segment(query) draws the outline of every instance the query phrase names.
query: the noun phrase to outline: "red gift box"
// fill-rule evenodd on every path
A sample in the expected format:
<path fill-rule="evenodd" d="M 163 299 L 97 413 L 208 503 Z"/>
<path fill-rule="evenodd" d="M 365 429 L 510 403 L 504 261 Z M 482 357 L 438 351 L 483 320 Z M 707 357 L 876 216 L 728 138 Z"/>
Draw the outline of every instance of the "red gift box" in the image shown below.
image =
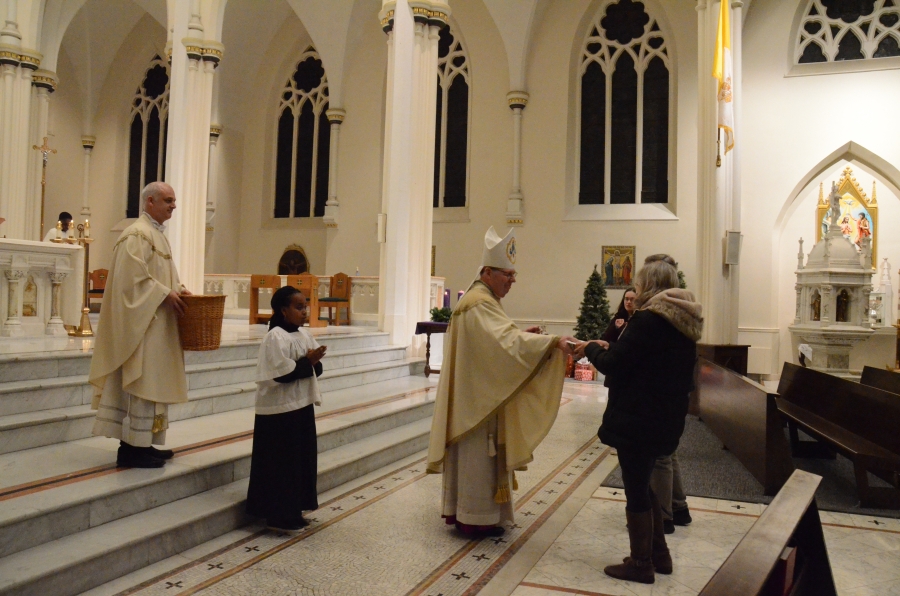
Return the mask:
<path fill-rule="evenodd" d="M 594 369 L 592 365 L 588 364 L 583 364 L 577 363 L 575 366 L 575 379 L 581 381 L 594 381 Z"/>

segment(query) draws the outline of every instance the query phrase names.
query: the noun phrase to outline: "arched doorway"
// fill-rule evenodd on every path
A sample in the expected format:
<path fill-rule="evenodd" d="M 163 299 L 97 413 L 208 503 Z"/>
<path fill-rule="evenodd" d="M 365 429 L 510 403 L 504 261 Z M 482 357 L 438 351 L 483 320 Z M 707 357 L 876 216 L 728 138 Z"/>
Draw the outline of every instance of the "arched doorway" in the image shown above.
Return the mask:
<path fill-rule="evenodd" d="M 278 263 L 278 275 L 297 275 L 309 272 L 309 264 L 304 249 L 298 245 L 292 244 L 285 249 Z"/>

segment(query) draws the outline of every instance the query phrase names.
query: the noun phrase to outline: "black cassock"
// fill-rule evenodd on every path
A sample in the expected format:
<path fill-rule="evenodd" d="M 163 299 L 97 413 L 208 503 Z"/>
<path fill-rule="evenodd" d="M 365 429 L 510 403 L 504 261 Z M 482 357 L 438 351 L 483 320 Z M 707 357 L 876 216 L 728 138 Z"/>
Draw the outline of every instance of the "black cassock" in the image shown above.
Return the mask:
<path fill-rule="evenodd" d="M 317 445 L 314 406 L 311 404 L 300 409 L 278 414 L 255 416 L 250 475 L 247 502 L 247 513 L 253 516 L 282 522 L 300 520 L 303 511 L 316 510 L 318 506 L 316 485 L 317 473 Z M 298 361 L 294 371 L 274 380 L 284 383 L 322 374 L 322 366 L 319 362 L 313 367 L 305 356 Z"/>

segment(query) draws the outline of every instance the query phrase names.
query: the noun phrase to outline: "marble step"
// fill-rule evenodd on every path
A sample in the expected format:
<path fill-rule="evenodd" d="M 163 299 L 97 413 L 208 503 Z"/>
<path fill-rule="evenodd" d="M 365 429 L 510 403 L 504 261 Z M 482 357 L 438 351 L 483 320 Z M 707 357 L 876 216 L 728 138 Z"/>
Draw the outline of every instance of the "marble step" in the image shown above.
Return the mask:
<path fill-rule="evenodd" d="M 62 376 L 4 382 L 0 382 L 0 416 L 63 408 L 90 403 L 93 390 L 87 381 L 87 373 L 80 375 Z M 189 391 L 252 382 L 254 378 L 259 345 L 244 346 L 241 351 L 228 351 L 235 358 L 231 360 L 194 363 L 187 363 L 185 372 Z M 364 365 L 395 361 L 405 358 L 405 347 L 385 345 L 330 351 L 323 360 L 323 366 L 330 371 Z M 205 352 L 213 355 L 219 351 Z"/>
<path fill-rule="evenodd" d="M 247 485 L 246 478 L 137 513 L 0 558 L 0 594 L 69 596 L 79 593 L 198 545 L 250 522 L 243 511 Z M 430 419 L 425 418 L 325 452 L 319 456 L 318 489 L 320 493 L 423 450 L 427 447 Z"/>
<path fill-rule="evenodd" d="M 83 404 L 0 416 L 0 454 L 17 451 L 84 438 L 90 436 L 95 412 L 90 409 L 90 388 L 86 383 L 74 387 L 83 390 Z M 189 391 L 189 402 L 173 406 L 170 413 L 172 422 L 250 407 L 254 404 L 256 385 L 252 380 L 214 387 L 206 387 Z M 319 379 L 320 390 L 324 393 L 412 375 L 420 371 L 424 359 L 416 358 L 395 358 L 386 361 L 325 371 Z M 38 395 L 39 389 L 35 389 L 33 399 L 40 400 L 50 399 L 46 394 L 53 395 L 53 389 L 45 390 L 44 395 Z M 0 388 L 0 405 L 11 399 L 10 394 L 3 395 Z M 393 357 L 396 350 L 386 350 L 382 353 Z"/>
<path fill-rule="evenodd" d="M 0 510 L 0 557 L 49 541 L 247 477 L 249 473 L 252 442 L 253 413 L 249 411 L 218 420 L 223 433 L 211 441 L 231 436 L 233 442 L 207 448 L 194 444 L 160 470 L 123 470 L 111 473 L 111 456 L 105 459 L 107 469 L 73 484 L 27 494 L 30 483 L 19 487 L 24 495 L 7 499 Z M 320 419 L 317 424 L 318 453 L 323 454 L 432 415 L 434 391 L 417 393 L 406 397 L 400 395 L 384 395 L 385 391 L 378 391 L 369 406 Z M 64 476 L 84 473 L 84 469 L 73 470 Z M 190 434 L 190 428 L 181 428 L 181 434 Z M 0 489 L 0 495 L 11 489 Z M 380 404 L 391 397 L 396 399 Z M 103 466 L 87 468 L 97 470 Z"/>
<path fill-rule="evenodd" d="M 40 351 L 14 354 L 0 354 L 0 383 L 85 375 L 89 373 L 91 354 L 90 350 L 71 349 L 63 350 Z M 224 343 L 218 350 L 198 352 L 185 352 L 185 360 L 188 365 L 256 358 L 260 339 L 251 339 Z M 357 350 L 389 345 L 389 334 L 382 332 L 373 332 L 333 333 L 324 332 L 316 335 L 317 341 L 335 351 Z"/>

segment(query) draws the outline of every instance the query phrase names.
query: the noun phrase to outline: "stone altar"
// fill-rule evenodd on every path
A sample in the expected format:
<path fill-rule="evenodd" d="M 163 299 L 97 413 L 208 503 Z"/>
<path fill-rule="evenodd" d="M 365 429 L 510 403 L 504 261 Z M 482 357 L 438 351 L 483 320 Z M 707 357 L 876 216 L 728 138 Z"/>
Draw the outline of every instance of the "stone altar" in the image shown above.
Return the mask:
<path fill-rule="evenodd" d="M 64 325 L 79 325 L 81 316 L 83 286 L 84 250 L 79 245 L 59 244 L 22 240 L 0 239 L 0 337 L 18 337 L 48 335 L 67 335 Z"/>
<path fill-rule="evenodd" d="M 831 196 L 830 224 L 826 235 L 813 247 L 805 264 L 802 238 L 798 255 L 796 294 L 796 307 L 794 323 L 789 327 L 791 334 L 802 343 L 809 344 L 813 352 L 810 368 L 853 380 L 859 380 L 860 372 L 850 370 L 850 353 L 853 347 L 873 334 L 868 314 L 869 296 L 872 290 L 872 260 L 871 237 L 863 238 L 860 250 L 842 234 L 838 219 L 840 212 L 840 195 L 835 184 Z"/>

